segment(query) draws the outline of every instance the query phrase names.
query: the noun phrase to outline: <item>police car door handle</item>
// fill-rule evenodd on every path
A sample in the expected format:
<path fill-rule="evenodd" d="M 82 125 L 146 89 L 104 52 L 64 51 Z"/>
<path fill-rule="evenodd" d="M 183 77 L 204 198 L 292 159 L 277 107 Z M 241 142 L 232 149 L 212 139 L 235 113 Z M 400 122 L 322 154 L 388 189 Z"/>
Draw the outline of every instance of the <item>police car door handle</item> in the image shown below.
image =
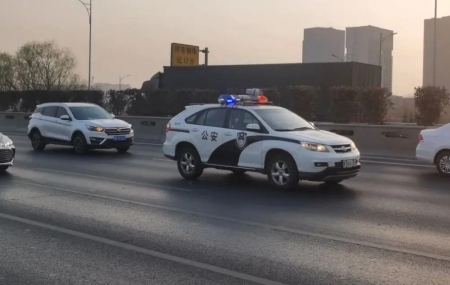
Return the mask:
<path fill-rule="evenodd" d="M 195 128 L 190 131 L 194 132 L 197 132 L 198 130 L 199 129 Z"/>
<path fill-rule="evenodd" d="M 227 136 L 231 136 L 233 134 L 230 132 L 228 132 L 223 135 Z"/>

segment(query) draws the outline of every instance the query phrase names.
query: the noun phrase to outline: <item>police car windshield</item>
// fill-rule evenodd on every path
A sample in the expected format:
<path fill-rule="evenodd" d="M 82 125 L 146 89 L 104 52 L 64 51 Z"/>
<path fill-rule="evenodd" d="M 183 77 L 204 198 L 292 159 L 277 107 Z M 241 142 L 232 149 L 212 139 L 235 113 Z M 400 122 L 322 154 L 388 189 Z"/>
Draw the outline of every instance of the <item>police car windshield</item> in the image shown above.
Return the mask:
<path fill-rule="evenodd" d="M 296 114 L 286 109 L 257 109 L 253 111 L 255 111 L 273 130 L 278 131 L 295 131 L 312 130 L 317 129 L 307 121 L 302 118 Z"/>
<path fill-rule="evenodd" d="M 96 106 L 82 106 L 78 107 L 71 107 L 69 108 L 71 111 L 76 120 L 89 120 L 108 119 L 112 119 L 112 117 L 107 111 L 100 107 Z"/>

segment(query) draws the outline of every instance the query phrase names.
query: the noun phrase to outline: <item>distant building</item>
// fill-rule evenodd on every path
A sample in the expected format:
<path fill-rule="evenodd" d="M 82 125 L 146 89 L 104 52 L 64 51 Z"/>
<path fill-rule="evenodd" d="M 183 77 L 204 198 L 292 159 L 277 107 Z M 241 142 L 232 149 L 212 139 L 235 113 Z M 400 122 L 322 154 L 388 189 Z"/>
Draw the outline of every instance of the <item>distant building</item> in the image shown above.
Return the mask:
<path fill-rule="evenodd" d="M 444 86 L 450 91 L 450 39 L 449 35 L 450 25 L 450 16 L 437 18 L 436 51 L 436 86 Z M 424 20 L 424 42 L 423 65 L 423 86 L 433 86 L 433 65 L 434 43 L 434 18 Z"/>
<path fill-rule="evenodd" d="M 382 73 L 381 86 L 386 88 L 390 91 L 392 91 L 393 59 L 392 53 L 393 49 L 394 36 L 390 36 L 393 32 L 393 31 L 372 26 L 363 26 L 359 27 L 352 27 L 346 28 L 346 48 L 347 52 L 346 59 L 348 61 L 358 62 L 376 65 L 382 65 Z M 380 58 L 380 46 L 381 48 L 381 61 Z"/>
<path fill-rule="evenodd" d="M 120 86 L 119 84 L 101 83 L 96 83 L 92 85 L 93 89 L 98 90 L 105 91 L 115 90 L 119 90 Z M 129 89 L 132 87 L 128 84 L 121 84 L 121 89 L 124 90 Z"/>
<path fill-rule="evenodd" d="M 302 63 L 308 63 L 335 62 L 345 61 L 345 31 L 329 28 L 316 27 L 314 28 L 310 28 L 304 29 L 303 49 L 302 56 Z"/>
<path fill-rule="evenodd" d="M 152 76 L 149 80 L 143 82 L 141 89 L 142 91 L 146 91 L 155 90 L 161 88 L 161 85 L 163 74 L 162 72 L 158 72 Z"/>
<path fill-rule="evenodd" d="M 321 87 L 321 102 L 316 115 L 318 120 L 325 120 L 328 113 L 329 105 L 329 100 L 326 96 L 328 88 L 334 86 L 375 87 L 380 87 L 381 77 L 381 71 L 379 66 L 360 63 L 340 62 L 336 63 L 308 63 L 274 64 L 234 65 L 210 66 L 176 67 L 165 66 L 162 81 L 161 88 L 166 89 L 194 88 L 205 89 L 212 89 L 221 92 L 225 92 L 229 88 L 243 89 L 252 87 L 265 88 L 277 87 L 281 89 L 289 86 L 302 85 L 316 86 Z"/>

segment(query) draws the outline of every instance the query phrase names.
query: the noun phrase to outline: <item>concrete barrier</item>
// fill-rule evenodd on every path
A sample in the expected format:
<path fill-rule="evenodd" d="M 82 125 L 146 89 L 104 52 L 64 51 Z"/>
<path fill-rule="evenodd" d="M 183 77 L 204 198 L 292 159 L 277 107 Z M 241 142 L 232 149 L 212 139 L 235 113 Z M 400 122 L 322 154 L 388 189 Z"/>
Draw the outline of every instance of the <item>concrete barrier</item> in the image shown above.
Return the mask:
<path fill-rule="evenodd" d="M 377 125 L 355 124 L 341 124 L 319 122 L 315 123 L 318 128 L 336 133 L 347 137 L 353 140 L 363 155 L 371 155 L 395 157 L 414 157 L 420 131 L 425 128 L 409 124 L 405 125 Z M 128 122 L 133 125 L 136 140 L 160 144 L 165 141 L 165 132 L 166 126 L 170 118 L 164 117 L 146 117 L 124 116 L 117 116 L 117 118 Z M 25 113 L 5 112 L 0 112 L 0 131 L 12 133 L 21 133 L 26 134 L 29 114 Z"/>
<path fill-rule="evenodd" d="M 0 131 L 11 132 L 26 133 L 28 125 L 29 119 L 30 114 L 26 113 L 12 112 L 0 112 Z"/>
<path fill-rule="evenodd" d="M 136 140 L 140 140 L 145 141 L 156 143 L 164 143 L 165 139 L 165 132 L 167 123 L 170 119 L 163 117 L 147 117 L 125 116 L 117 116 L 117 118 L 125 121 L 132 124 L 135 134 Z"/>

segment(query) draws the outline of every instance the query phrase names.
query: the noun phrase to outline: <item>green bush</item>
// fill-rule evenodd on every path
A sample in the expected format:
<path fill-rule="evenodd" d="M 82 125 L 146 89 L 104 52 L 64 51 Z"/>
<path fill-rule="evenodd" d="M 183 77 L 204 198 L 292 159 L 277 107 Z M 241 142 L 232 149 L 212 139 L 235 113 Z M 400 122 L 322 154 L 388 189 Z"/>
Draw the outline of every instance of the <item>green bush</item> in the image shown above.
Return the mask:
<path fill-rule="evenodd" d="M 415 120 L 418 125 L 425 126 L 430 126 L 434 124 L 438 123 L 441 115 L 445 107 L 449 105 L 450 99 L 450 95 L 445 87 L 440 87 L 427 86 L 423 87 L 416 87 L 414 96 L 415 100 L 416 115 Z"/>
<path fill-rule="evenodd" d="M 319 94 L 320 88 L 311 86 L 289 86 L 286 91 L 283 95 L 282 103 L 281 105 L 292 111 L 296 113 L 302 117 L 307 120 L 312 121 L 316 119 L 316 113 L 319 100 Z"/>
<path fill-rule="evenodd" d="M 358 122 L 364 123 L 375 124 L 382 124 L 383 120 L 387 113 L 389 109 L 393 107 L 393 104 L 391 100 L 392 93 L 385 88 L 358 88 L 358 95 L 357 100 L 359 105 L 358 116 Z"/>
<path fill-rule="evenodd" d="M 332 121 L 338 123 L 348 123 L 357 121 L 358 107 L 358 89 L 356 88 L 344 86 L 340 86 L 338 87 L 331 87 L 329 90 L 330 110 L 329 111 L 330 115 L 329 116 Z"/>

